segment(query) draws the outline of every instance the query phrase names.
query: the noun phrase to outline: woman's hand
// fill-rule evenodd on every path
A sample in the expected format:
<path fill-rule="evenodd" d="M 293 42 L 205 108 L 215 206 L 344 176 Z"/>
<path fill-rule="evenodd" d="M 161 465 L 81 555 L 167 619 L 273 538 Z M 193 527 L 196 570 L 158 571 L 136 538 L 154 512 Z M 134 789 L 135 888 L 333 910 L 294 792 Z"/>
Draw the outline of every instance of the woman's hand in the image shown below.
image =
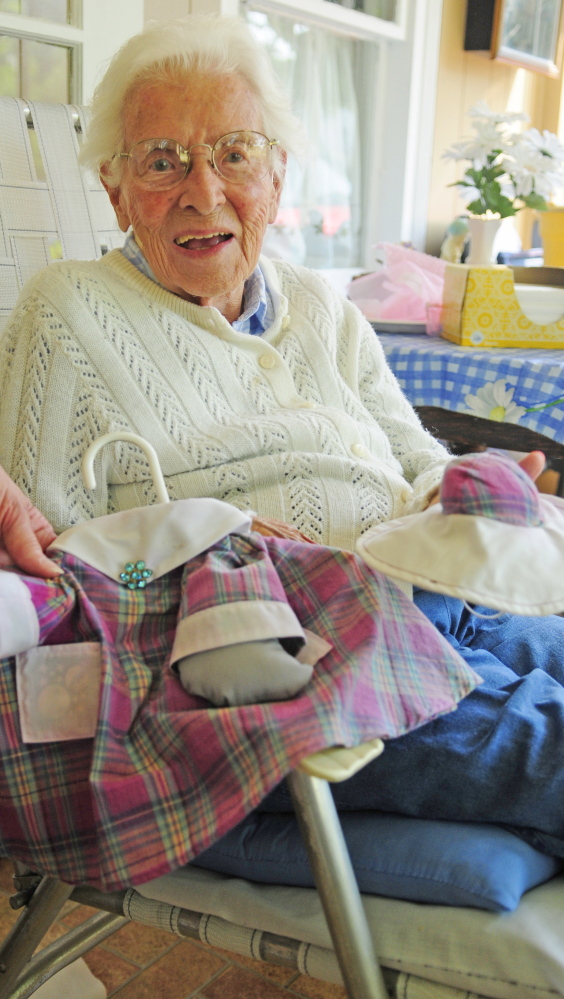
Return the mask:
<path fill-rule="evenodd" d="M 0 568 L 14 566 L 32 575 L 48 578 L 61 573 L 61 569 L 44 555 L 45 548 L 57 537 L 48 521 L 15 484 L 0 466 Z"/>
<path fill-rule="evenodd" d="M 546 460 L 544 453 L 541 451 L 532 451 L 517 462 L 530 478 L 534 481 L 538 478 L 545 468 Z"/>
<path fill-rule="evenodd" d="M 254 517 L 252 523 L 252 530 L 265 536 L 270 536 L 310 543 L 316 543 L 307 537 L 294 527 L 274 519 L 261 517 Z"/>

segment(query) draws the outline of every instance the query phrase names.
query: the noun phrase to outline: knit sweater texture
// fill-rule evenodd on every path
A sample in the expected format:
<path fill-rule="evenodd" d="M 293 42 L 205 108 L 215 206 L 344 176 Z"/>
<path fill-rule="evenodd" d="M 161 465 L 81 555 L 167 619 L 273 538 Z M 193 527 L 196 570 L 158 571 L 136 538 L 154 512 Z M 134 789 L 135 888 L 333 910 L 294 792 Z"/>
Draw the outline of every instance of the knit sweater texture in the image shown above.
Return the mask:
<path fill-rule="evenodd" d="M 354 305 L 335 293 L 323 278 L 306 269 L 260 258 L 275 308 L 275 320 L 262 337 L 237 332 L 216 309 L 189 303 L 146 278 L 117 250 L 99 260 L 54 263 L 27 282 L 0 342 L 0 463 L 59 532 L 86 519 L 156 501 L 145 457 L 134 445 L 118 443 L 102 449 L 96 464 L 97 488 L 91 492 L 84 487 L 80 461 L 88 445 L 103 433 L 122 430 L 140 434 L 156 448 L 171 499 L 211 496 L 294 525 L 315 541 L 353 550 L 356 539 L 373 524 L 422 509 L 441 478 L 449 454 L 423 428 L 389 368 L 376 335 Z"/>

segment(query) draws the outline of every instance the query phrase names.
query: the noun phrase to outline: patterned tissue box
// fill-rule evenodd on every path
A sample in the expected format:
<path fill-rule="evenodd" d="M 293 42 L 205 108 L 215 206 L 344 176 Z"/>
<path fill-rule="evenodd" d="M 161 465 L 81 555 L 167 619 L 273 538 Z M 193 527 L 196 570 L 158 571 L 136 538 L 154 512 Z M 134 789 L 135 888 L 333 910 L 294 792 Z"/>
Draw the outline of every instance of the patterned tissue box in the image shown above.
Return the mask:
<path fill-rule="evenodd" d="M 519 303 L 515 290 L 514 270 L 504 265 L 476 266 L 449 263 L 446 267 L 443 300 L 441 336 L 457 344 L 473 347 L 557 348 L 564 346 L 564 315 L 557 320 L 544 325 L 534 322 L 525 315 Z M 520 268 L 518 281 L 525 280 L 528 284 L 545 283 L 562 285 L 564 278 L 564 270 L 560 273 L 555 268 Z"/>

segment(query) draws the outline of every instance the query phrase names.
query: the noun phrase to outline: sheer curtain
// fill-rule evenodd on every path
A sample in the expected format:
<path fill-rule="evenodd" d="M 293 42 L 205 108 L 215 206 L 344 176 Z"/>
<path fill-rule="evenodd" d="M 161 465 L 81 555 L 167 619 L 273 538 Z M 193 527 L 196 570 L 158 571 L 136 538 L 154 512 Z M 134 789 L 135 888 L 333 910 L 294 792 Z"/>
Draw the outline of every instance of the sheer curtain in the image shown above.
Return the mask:
<path fill-rule="evenodd" d="M 293 161 L 289 163 L 278 219 L 269 229 L 264 251 L 269 255 L 316 268 L 354 267 L 358 264 L 362 221 L 361 202 L 362 198 L 361 151 L 359 108 L 355 83 L 359 49 L 370 43 L 358 42 L 320 28 L 297 22 L 290 18 L 247 8 L 247 20 L 256 38 L 267 48 L 282 82 L 292 94 L 295 110 L 304 123 L 309 145 L 306 161 L 300 166 Z"/>

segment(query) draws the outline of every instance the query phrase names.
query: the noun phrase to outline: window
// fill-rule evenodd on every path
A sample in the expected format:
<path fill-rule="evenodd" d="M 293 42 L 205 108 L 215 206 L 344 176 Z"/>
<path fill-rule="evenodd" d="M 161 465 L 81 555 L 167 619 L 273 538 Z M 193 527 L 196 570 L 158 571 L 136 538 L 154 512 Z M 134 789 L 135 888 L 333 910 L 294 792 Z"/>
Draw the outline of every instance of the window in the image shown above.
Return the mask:
<path fill-rule="evenodd" d="M 303 122 L 308 140 L 308 155 L 301 169 L 292 159 L 289 163 L 278 219 L 268 232 L 265 252 L 316 268 L 354 267 L 360 265 L 362 252 L 363 154 L 361 134 L 367 132 L 362 127 L 362 113 L 357 94 L 360 82 L 368 89 L 372 89 L 378 54 L 375 44 L 345 37 L 332 31 L 276 14 L 248 9 L 246 17 L 253 34 L 267 49 L 280 79 L 295 97 L 295 110 Z"/>
<path fill-rule="evenodd" d="M 373 268 L 378 258 L 376 243 L 405 241 L 419 248 L 425 246 L 442 0 L 239 0 L 239 7 L 259 39 L 268 49 L 283 81 L 290 87 L 297 113 L 304 119 L 312 150 L 302 175 L 293 166 L 289 171 L 279 214 L 266 248 L 268 253 L 318 268 Z M 214 0 L 222 11 L 229 0 Z"/>
<path fill-rule="evenodd" d="M 81 100 L 81 51 L 82 33 L 79 26 L 81 10 L 77 0 L 0 0 L 0 93 L 9 96 L 21 96 L 27 99 L 68 103 Z"/>
<path fill-rule="evenodd" d="M 90 99 L 100 69 L 127 38 L 140 30 L 143 24 L 144 0 L 73 0 L 0 0 L 0 94 L 23 97 L 32 100 L 83 103 Z"/>
<path fill-rule="evenodd" d="M 0 0 L 0 95 L 23 98 L 32 101 L 79 104 L 90 97 L 99 67 L 130 35 L 141 28 L 143 21 L 143 0 L 122 0 L 116 10 L 115 0 Z M 35 132 L 31 129 L 29 134 L 38 180 L 44 180 L 43 165 L 38 149 Z M 112 15 L 112 34 L 103 28 Z"/>
<path fill-rule="evenodd" d="M 72 53 L 68 47 L 29 39 L 20 39 L 4 35 L 0 37 L 0 93 L 9 96 L 25 96 L 30 99 L 67 103 L 71 101 Z"/>
<path fill-rule="evenodd" d="M 68 0 L 0 0 L 0 11 L 28 16 L 65 24 L 75 24 L 77 14 L 76 5 Z"/>
<path fill-rule="evenodd" d="M 386 20 L 393 21 L 396 19 L 397 7 L 397 0 L 329 0 L 329 2 L 337 3 L 348 9 L 358 10 L 370 15 Z"/>

